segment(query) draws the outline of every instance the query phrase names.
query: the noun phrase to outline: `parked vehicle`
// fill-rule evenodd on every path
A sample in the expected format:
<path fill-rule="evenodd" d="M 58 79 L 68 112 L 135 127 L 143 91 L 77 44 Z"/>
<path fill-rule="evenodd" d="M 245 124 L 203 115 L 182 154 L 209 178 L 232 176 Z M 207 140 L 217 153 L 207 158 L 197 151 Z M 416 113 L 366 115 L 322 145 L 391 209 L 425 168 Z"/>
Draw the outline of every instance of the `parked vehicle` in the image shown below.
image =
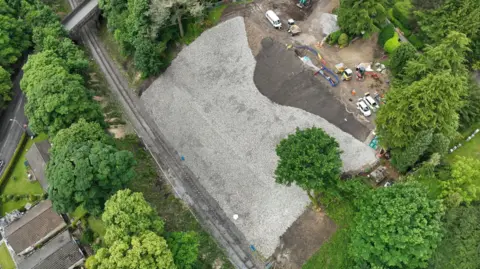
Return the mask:
<path fill-rule="evenodd" d="M 280 29 L 282 26 L 282 24 L 279 18 L 274 11 L 270 10 L 268 10 L 265 14 L 265 15 L 268 20 L 276 29 Z"/>
<path fill-rule="evenodd" d="M 369 107 L 366 103 L 363 98 L 359 98 L 357 104 L 357 109 L 359 109 L 362 113 L 363 115 L 367 117 L 371 115 L 371 111 Z"/>
<path fill-rule="evenodd" d="M 366 93 L 364 99 L 366 103 L 374 112 L 379 109 L 379 106 L 375 100 L 371 97 L 370 93 Z"/>
<path fill-rule="evenodd" d="M 294 20 L 292 19 L 290 19 L 287 21 L 288 25 L 288 33 L 290 33 L 292 37 L 293 36 L 297 35 L 301 33 L 301 31 L 300 27 L 296 25 Z"/>

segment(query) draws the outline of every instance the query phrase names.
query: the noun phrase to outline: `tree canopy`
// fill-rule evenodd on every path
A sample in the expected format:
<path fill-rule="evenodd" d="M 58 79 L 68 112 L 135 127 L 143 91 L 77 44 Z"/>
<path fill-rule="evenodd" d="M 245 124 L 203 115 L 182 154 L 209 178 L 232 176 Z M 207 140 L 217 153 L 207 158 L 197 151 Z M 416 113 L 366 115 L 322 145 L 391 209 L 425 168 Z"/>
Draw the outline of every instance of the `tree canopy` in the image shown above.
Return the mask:
<path fill-rule="evenodd" d="M 440 241 L 442 233 L 441 218 L 443 214 L 443 209 L 440 201 L 428 199 L 426 192 L 418 183 L 399 183 L 387 188 L 380 188 L 369 192 L 369 196 L 358 202 L 358 212 L 354 220 L 356 224 L 352 229 L 350 253 L 359 264 L 365 264 L 372 268 L 425 268 L 430 257 Z"/>
<path fill-rule="evenodd" d="M 124 190 L 120 190 L 107 201 L 105 205 L 105 210 L 102 215 L 102 219 L 108 229 L 107 229 L 105 237 L 106 242 L 112 242 L 116 240 L 121 240 L 132 236 L 139 235 L 145 231 L 152 231 L 159 235 L 163 234 L 164 223 L 157 214 L 157 213 L 145 200 L 142 193 L 135 193 L 128 189 Z"/>
<path fill-rule="evenodd" d="M 11 15 L 6 14 L 2 12 L 0 15 L 0 66 L 5 68 L 16 62 L 23 52 L 25 50 L 29 47 L 30 43 L 25 26 L 21 19 L 19 19 Z"/>
<path fill-rule="evenodd" d="M 51 199 L 55 210 L 61 213 L 66 213 L 73 212 L 80 204 L 89 212 L 94 215 L 100 215 L 104 207 L 106 200 L 118 190 L 123 189 L 134 176 L 134 172 L 133 168 L 135 161 L 131 152 L 125 151 L 119 151 L 115 148 L 97 141 L 87 141 L 87 142 L 71 144 L 70 147 L 61 148 L 53 154 L 47 166 L 46 173 L 49 184 L 49 199 Z"/>
<path fill-rule="evenodd" d="M 170 234 L 167 238 L 167 242 L 172 253 L 174 261 L 178 269 L 194 269 L 198 258 L 199 249 L 199 238 L 197 233 L 192 231 L 190 232 L 175 232 Z"/>
<path fill-rule="evenodd" d="M 153 232 L 147 231 L 137 236 L 133 236 L 127 241 L 118 240 L 114 242 L 107 248 L 102 248 L 97 251 L 96 254 L 87 260 L 86 265 L 87 269 L 109 269 L 113 268 L 120 269 L 175 269 L 176 267 L 173 260 L 172 254 L 168 248 L 166 240 Z"/>
<path fill-rule="evenodd" d="M 474 201 L 480 200 L 480 160 L 467 157 L 459 156 L 452 165 L 451 175 L 452 179 L 445 181 L 440 181 L 443 188 L 443 196 L 452 199 L 453 196 L 458 204 L 459 203 L 464 202 L 468 204 Z"/>
<path fill-rule="evenodd" d="M 83 84 L 83 78 L 79 75 L 69 73 L 65 67 L 65 63 L 51 51 L 45 51 L 31 56 L 23 68 L 24 74 L 21 84 L 22 89 L 26 94 L 28 101 L 25 106 L 25 113 L 29 120 L 29 125 L 33 132 L 40 133 L 45 132 L 54 135 L 62 129 L 67 128 L 72 124 L 83 118 L 88 121 L 103 123 L 103 117 L 99 105 L 92 100 Z"/>
<path fill-rule="evenodd" d="M 12 83 L 10 79 L 10 75 L 5 69 L 0 66 L 0 110 L 5 104 L 5 103 L 11 100 L 11 95 Z"/>
<path fill-rule="evenodd" d="M 390 70 L 392 73 L 392 75 L 397 76 L 402 73 L 405 66 L 409 60 L 413 60 L 416 56 L 416 52 L 417 52 L 414 46 L 407 42 L 408 43 L 401 43 L 399 47 L 396 49 L 394 51 L 390 58 L 389 63 Z"/>
<path fill-rule="evenodd" d="M 322 129 L 314 127 L 302 130 L 297 128 L 295 133 L 290 135 L 279 143 L 276 148 L 276 152 L 279 158 L 278 164 L 275 172 L 276 182 L 282 184 L 289 186 L 294 183 L 306 191 L 313 203 L 317 206 L 316 201 L 312 192 L 319 192 L 326 191 L 328 188 L 336 185 L 340 176 L 342 164 L 339 146 L 335 139 L 326 134 Z"/>
<path fill-rule="evenodd" d="M 338 23 L 342 30 L 352 36 L 355 35 L 364 35 L 368 36 L 379 29 L 374 24 L 382 25 L 385 23 L 386 17 L 386 9 L 383 7 L 384 1 L 372 0 L 357 1 L 355 0 L 344 0 L 340 2 L 340 7 L 338 11 Z"/>

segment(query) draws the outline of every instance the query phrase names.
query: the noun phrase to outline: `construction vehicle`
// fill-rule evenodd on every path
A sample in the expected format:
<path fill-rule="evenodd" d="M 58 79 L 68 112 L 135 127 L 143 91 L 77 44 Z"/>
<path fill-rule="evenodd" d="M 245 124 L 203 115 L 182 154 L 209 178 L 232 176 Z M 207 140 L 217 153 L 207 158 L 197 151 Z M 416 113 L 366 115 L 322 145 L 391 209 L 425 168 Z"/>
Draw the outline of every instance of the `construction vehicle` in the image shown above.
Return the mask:
<path fill-rule="evenodd" d="M 353 75 L 353 71 L 349 68 L 348 68 L 342 63 L 340 63 L 335 65 L 336 71 L 336 73 L 341 75 L 341 79 L 345 81 L 350 81 Z"/>
<path fill-rule="evenodd" d="M 299 0 L 297 4 L 298 7 L 300 8 L 309 7 L 311 4 L 311 0 Z"/>
<path fill-rule="evenodd" d="M 297 35 L 301 33 L 301 30 L 299 26 L 294 23 L 296 22 L 292 19 L 288 19 L 287 24 L 288 22 L 288 30 L 287 32 L 291 34 L 293 36 Z"/>

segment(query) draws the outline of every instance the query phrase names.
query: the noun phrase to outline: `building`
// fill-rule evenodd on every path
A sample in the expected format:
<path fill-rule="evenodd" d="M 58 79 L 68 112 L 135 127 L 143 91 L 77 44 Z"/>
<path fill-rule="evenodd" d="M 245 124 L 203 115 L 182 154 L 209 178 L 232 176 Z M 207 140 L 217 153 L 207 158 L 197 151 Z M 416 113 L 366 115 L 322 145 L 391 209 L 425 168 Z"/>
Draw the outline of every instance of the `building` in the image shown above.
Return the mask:
<path fill-rule="evenodd" d="M 49 154 L 48 152 L 51 146 L 47 139 L 46 140 L 33 144 L 26 154 L 26 158 L 29 166 L 36 180 L 38 180 L 45 192 L 47 191 L 48 187 L 48 183 L 46 179 L 45 174 L 46 165 L 49 160 Z"/>
<path fill-rule="evenodd" d="M 17 269 L 67 269 L 79 266 L 84 263 L 84 256 L 77 245 L 73 240 L 68 230 L 65 230 L 42 246 L 42 247 L 26 257 L 21 257 L 16 259 Z"/>
<path fill-rule="evenodd" d="M 54 235 L 64 228 L 66 224 L 62 217 L 53 211 L 52 204 L 48 199 L 47 201 L 43 201 L 28 211 L 20 218 L 7 226 L 4 231 L 4 236 L 9 246 L 16 255 L 22 255 L 33 250 L 34 246 L 45 242 Z"/>

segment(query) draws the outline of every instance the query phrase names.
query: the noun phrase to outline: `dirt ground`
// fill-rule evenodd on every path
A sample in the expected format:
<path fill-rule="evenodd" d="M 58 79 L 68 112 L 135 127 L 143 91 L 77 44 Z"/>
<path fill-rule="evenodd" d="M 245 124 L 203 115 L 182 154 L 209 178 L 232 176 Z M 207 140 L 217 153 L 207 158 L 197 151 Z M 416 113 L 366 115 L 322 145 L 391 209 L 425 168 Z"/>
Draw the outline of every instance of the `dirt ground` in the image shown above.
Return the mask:
<path fill-rule="evenodd" d="M 354 113 L 346 108 L 344 104 L 332 93 L 338 89 L 332 87 L 323 77 L 313 75 L 313 71 L 306 69 L 293 50 L 289 50 L 283 45 L 269 38 L 265 38 L 262 42 L 262 48 L 260 52 L 256 57 L 257 62 L 254 75 L 254 81 L 260 92 L 274 102 L 283 105 L 296 107 L 320 116 L 361 141 L 365 141 L 370 132 L 369 128 L 363 124 L 356 118 Z"/>
<path fill-rule="evenodd" d="M 313 211 L 312 209 L 307 209 L 292 225 L 280 239 L 280 244 L 273 256 L 275 260 L 277 269 L 300 269 L 305 262 L 309 258 L 317 251 L 319 247 L 331 237 L 336 230 L 336 225 L 325 213 Z"/>

